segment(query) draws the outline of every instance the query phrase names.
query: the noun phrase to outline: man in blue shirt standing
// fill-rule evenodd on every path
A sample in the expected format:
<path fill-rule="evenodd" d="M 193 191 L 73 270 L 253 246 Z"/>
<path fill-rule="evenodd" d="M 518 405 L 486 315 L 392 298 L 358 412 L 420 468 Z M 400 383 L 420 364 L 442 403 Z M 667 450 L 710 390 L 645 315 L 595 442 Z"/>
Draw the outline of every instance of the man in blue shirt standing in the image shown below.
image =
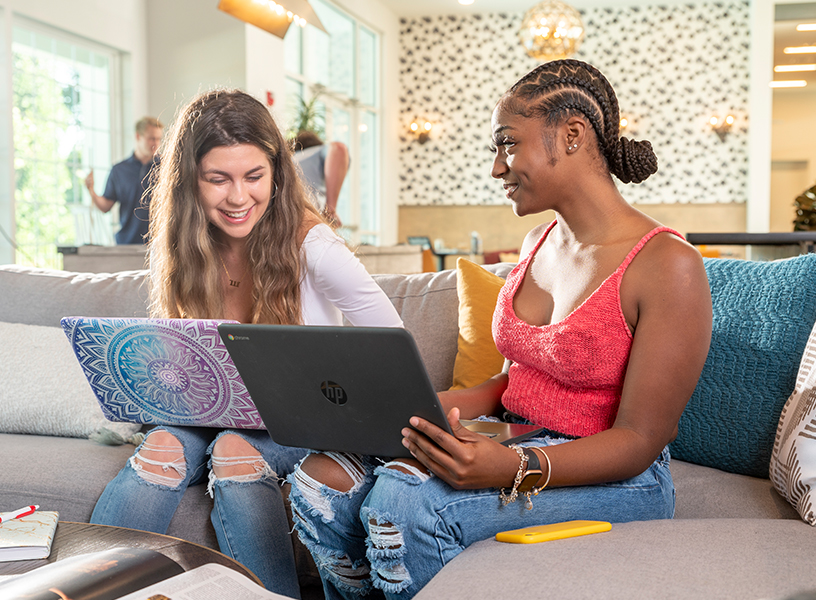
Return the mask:
<path fill-rule="evenodd" d="M 135 124 L 136 140 L 133 155 L 112 167 L 103 196 L 95 193 L 93 169 L 85 179 L 86 186 L 96 207 L 103 212 L 109 212 L 116 202 L 120 203 L 119 211 L 121 228 L 115 235 L 117 244 L 141 244 L 145 242 L 148 231 L 150 194 L 149 189 L 151 172 L 158 167 L 159 157 L 157 153 L 163 134 L 163 125 L 158 119 L 151 117 L 144 117 Z"/>

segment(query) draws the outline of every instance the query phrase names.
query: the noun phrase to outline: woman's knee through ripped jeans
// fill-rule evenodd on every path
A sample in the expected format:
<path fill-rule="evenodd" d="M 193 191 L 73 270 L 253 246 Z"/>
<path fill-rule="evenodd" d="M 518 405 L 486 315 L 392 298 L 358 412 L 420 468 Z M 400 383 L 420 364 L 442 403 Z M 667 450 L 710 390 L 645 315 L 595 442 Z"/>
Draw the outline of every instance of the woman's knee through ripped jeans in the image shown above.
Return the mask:
<path fill-rule="evenodd" d="M 498 489 L 456 490 L 440 480 L 419 471 L 406 473 L 403 463 L 384 463 L 368 457 L 356 457 L 354 484 L 345 490 L 332 489 L 304 473 L 302 463 L 289 480 L 292 484 L 291 500 L 298 533 L 315 558 L 323 580 L 326 598 L 357 598 L 373 590 L 389 598 L 411 598 L 446 564 L 472 543 L 493 537 L 496 532 L 539 524 L 581 519 L 618 522 L 672 517 L 674 508 L 674 490 L 668 466 L 668 450 L 643 474 L 625 481 L 593 486 L 547 489 L 534 499 L 532 511 L 522 501 L 502 506 Z M 524 443 L 545 446 L 569 441 L 545 436 Z"/>

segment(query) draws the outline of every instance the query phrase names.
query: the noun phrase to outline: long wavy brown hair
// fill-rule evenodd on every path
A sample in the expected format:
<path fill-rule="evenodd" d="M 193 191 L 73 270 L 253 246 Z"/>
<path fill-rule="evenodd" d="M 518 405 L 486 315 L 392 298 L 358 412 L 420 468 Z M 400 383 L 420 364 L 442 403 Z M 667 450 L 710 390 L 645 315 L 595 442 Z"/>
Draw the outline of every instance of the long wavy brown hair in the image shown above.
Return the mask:
<path fill-rule="evenodd" d="M 256 99 L 240 90 L 216 89 L 199 95 L 180 111 L 164 141 L 161 153 L 161 166 L 151 195 L 148 257 L 150 269 L 150 299 L 149 314 L 154 317 L 177 318 L 224 318 L 223 286 L 220 276 L 221 265 L 213 234 L 215 227 L 207 218 L 198 198 L 199 165 L 202 159 L 212 148 L 252 143 L 267 155 L 273 172 L 273 186 L 269 205 L 249 235 L 247 241 L 249 270 L 252 276 L 252 322 L 283 324 L 301 324 L 300 284 L 302 273 L 299 232 L 309 212 L 318 223 L 324 221 L 308 200 L 294 166 L 289 148 L 268 110 Z"/>

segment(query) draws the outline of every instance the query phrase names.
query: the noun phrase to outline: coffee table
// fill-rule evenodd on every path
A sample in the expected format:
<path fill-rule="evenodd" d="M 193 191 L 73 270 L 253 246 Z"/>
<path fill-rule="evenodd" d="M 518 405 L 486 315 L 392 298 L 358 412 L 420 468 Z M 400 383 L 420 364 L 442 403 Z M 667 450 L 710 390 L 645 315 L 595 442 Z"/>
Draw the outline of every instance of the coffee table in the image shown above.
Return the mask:
<path fill-rule="evenodd" d="M 0 582 L 14 575 L 20 575 L 47 564 L 78 555 L 121 547 L 143 548 L 157 551 L 175 561 L 186 571 L 208 563 L 218 563 L 238 571 L 260 585 L 263 585 L 254 574 L 240 563 L 215 550 L 171 536 L 112 526 L 60 521 L 57 526 L 50 556 L 46 559 L 4 562 L 0 562 Z"/>

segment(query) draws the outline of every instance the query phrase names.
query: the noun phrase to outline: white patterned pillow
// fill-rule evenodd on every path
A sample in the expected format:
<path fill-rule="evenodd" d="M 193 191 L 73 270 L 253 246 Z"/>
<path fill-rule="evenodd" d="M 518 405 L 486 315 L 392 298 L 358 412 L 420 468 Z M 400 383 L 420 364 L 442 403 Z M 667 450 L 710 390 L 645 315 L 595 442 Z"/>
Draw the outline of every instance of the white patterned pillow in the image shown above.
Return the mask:
<path fill-rule="evenodd" d="M 775 489 L 795 507 L 803 519 L 812 526 L 816 526 L 816 433 L 816 326 L 815 324 L 807 343 L 800 365 L 794 391 L 784 406 L 780 417 L 769 467 L 769 474 Z"/>
<path fill-rule="evenodd" d="M 126 439 L 140 429 L 140 425 L 110 422 L 105 418 L 68 341 L 61 328 L 0 322 L 0 424 L 0 432 L 34 434 L 68 437 L 86 437 L 104 427 Z"/>

